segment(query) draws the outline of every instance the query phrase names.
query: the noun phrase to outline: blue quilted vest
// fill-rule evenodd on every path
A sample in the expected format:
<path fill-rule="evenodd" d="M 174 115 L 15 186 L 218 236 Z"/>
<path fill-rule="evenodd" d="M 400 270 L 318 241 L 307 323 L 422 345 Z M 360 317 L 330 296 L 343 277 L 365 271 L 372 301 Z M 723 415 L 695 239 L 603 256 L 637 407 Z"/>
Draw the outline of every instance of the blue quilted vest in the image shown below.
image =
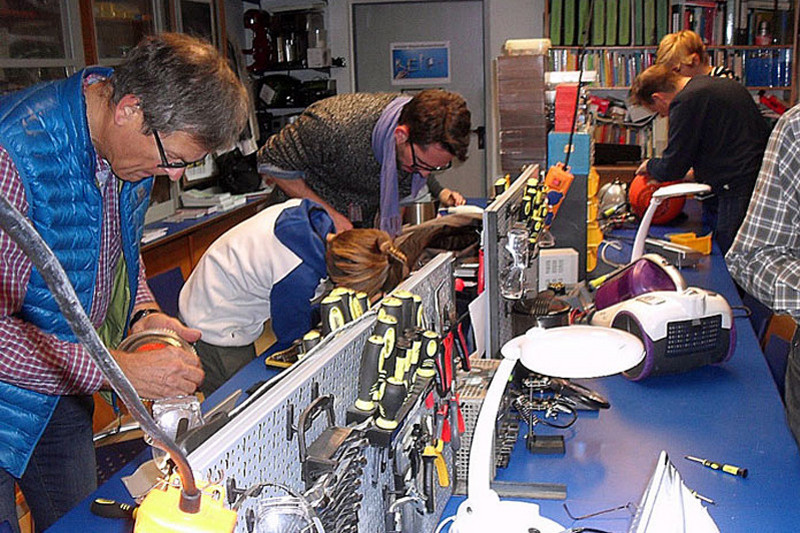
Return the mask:
<path fill-rule="evenodd" d="M 62 264 L 84 310 L 88 314 L 91 308 L 97 273 L 101 238 L 102 198 L 95 179 L 96 154 L 90 139 L 83 89 L 83 79 L 88 74 L 110 75 L 112 71 L 106 68 L 89 68 L 64 80 L 41 84 L 0 99 L 0 145 L 9 153 L 21 177 L 29 207 L 26 215 Z M 59 397 L 28 390 L 0 381 L 0 466 L 17 478 L 24 472 L 33 450 L 54 411 Z M 152 182 L 150 178 L 136 183 L 124 182 L 120 192 L 120 208 L 123 255 L 126 261 L 130 294 L 135 296 L 138 283 L 139 245 Z M 19 317 L 64 341 L 78 342 L 38 270 L 33 268 Z M 132 297 L 127 303 L 129 316 L 133 305 Z"/>

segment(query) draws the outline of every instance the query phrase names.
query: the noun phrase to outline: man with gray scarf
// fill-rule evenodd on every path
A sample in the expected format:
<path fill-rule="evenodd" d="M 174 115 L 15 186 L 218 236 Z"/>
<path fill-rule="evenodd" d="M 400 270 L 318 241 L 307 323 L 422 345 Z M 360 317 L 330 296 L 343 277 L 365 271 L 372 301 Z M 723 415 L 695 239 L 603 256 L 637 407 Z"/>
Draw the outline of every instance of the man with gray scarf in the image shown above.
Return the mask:
<path fill-rule="evenodd" d="M 362 227 L 376 226 L 394 236 L 399 234 L 402 223 L 399 206 L 402 198 L 415 198 L 426 183 L 433 196 L 445 206 L 462 205 L 465 201 L 462 195 L 438 184 L 431 174 L 451 168 L 453 158 L 466 161 L 470 130 L 470 113 L 461 95 L 441 90 L 423 90 L 413 97 L 390 93 L 349 93 L 325 99 L 310 105 L 296 121 L 269 138 L 258 154 L 258 168 L 263 177 L 276 183 L 283 196 L 312 199 L 324 207 L 334 220 L 337 231 L 349 230 L 355 224 Z"/>

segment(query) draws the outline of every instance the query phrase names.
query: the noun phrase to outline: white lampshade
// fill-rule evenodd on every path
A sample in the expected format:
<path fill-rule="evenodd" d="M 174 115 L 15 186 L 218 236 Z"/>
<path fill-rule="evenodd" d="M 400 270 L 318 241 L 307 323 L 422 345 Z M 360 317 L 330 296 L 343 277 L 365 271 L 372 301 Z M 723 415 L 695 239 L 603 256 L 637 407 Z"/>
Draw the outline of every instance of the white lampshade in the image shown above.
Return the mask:
<path fill-rule="evenodd" d="M 524 334 L 511 340 L 500 349 L 505 358 L 519 359 L 523 366 L 534 372 L 551 377 L 570 378 L 591 378 L 612 375 L 631 369 L 641 362 L 645 356 L 644 346 L 638 338 L 631 334 L 618 329 L 584 325 L 574 325 L 547 329 L 533 328 Z"/>

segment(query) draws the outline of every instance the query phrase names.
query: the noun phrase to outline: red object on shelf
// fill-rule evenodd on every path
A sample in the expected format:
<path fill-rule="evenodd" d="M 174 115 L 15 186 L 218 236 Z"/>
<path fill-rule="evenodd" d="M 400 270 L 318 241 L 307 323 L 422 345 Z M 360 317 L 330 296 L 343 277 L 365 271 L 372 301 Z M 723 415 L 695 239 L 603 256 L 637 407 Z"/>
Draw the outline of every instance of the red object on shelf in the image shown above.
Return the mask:
<path fill-rule="evenodd" d="M 641 218 L 649 205 L 653 193 L 661 187 L 680 182 L 676 181 L 656 183 L 651 182 L 652 178 L 646 174 L 637 174 L 629 186 L 629 201 L 631 209 L 636 216 Z M 664 199 L 659 206 L 658 206 L 652 219 L 652 223 L 658 225 L 670 222 L 680 214 L 685 204 L 685 196 Z"/>
<path fill-rule="evenodd" d="M 577 96 L 578 84 L 560 84 L 556 87 L 555 108 L 555 117 L 554 132 L 570 132 L 572 128 L 573 119 L 575 111 L 575 105 Z"/>
<path fill-rule="evenodd" d="M 759 92 L 759 102 L 764 105 L 777 114 L 782 115 L 787 110 L 787 106 L 779 99 L 773 95 L 767 94 L 763 90 Z"/>

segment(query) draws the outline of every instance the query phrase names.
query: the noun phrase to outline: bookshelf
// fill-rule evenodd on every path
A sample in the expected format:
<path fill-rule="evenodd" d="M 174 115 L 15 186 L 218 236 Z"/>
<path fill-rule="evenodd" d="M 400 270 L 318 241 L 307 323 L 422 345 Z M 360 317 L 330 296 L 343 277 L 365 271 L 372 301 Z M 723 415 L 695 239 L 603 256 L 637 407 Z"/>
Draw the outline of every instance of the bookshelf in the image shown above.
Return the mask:
<path fill-rule="evenodd" d="M 793 45 L 774 45 L 764 46 L 745 45 L 741 46 L 707 46 L 712 66 L 723 65 L 730 69 L 743 84 L 752 90 L 787 91 L 792 89 Z M 607 90 L 612 89 L 627 90 L 636 75 L 655 63 L 657 46 L 588 46 L 584 62 L 584 70 L 597 71 L 597 81 L 592 88 Z M 551 47 L 549 69 L 556 71 L 573 71 L 577 69 L 579 46 Z"/>
<path fill-rule="evenodd" d="M 795 61 L 798 46 L 796 32 L 798 9 L 798 0 L 682 0 L 674 1 L 652 0 L 596 0 L 584 69 L 598 71 L 597 89 L 628 89 L 634 77 L 654 62 L 658 43 L 667 33 L 681 29 L 692 29 L 704 38 L 713 66 L 723 65 L 731 69 L 750 90 L 766 90 L 792 93 L 783 97 L 791 103 L 796 103 L 795 80 L 797 76 Z M 545 0 L 544 27 L 553 45 L 550 54 L 550 70 L 577 70 L 577 58 L 583 25 L 588 12 L 590 0 Z"/>

